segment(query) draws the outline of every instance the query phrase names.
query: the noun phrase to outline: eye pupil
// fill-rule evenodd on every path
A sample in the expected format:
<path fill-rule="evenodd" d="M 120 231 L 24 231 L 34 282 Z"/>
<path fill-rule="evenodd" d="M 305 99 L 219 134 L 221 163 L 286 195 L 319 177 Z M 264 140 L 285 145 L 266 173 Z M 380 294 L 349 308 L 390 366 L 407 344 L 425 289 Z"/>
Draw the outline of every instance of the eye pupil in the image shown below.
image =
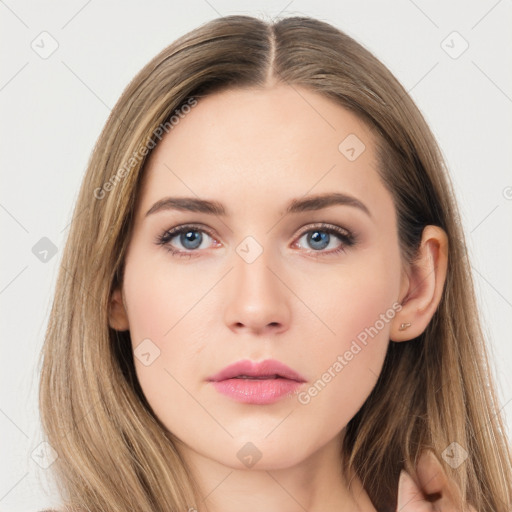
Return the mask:
<path fill-rule="evenodd" d="M 309 240 L 312 244 L 315 249 L 321 249 L 325 248 L 328 244 L 330 235 L 327 233 L 320 231 L 314 231 L 308 236 Z M 321 247 L 317 247 L 316 244 L 319 243 L 322 245 L 323 242 L 327 242 L 326 244 Z"/>
<path fill-rule="evenodd" d="M 202 235 L 198 231 L 190 230 L 185 233 L 182 233 L 181 238 L 181 242 L 186 249 L 195 249 L 201 245 Z M 192 246 L 186 244 L 189 242 L 192 242 Z M 194 243 L 197 242 L 199 243 Z"/>

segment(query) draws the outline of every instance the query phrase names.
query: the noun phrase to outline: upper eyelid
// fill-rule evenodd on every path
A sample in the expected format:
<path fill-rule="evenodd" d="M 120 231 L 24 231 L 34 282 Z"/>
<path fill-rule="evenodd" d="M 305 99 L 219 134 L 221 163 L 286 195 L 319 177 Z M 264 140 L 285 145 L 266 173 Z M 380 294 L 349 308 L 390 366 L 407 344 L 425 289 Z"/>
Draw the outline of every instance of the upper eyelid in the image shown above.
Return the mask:
<path fill-rule="evenodd" d="M 316 223 L 311 223 L 301 227 L 299 230 L 301 235 L 315 229 L 320 229 L 337 231 L 341 231 L 345 232 L 348 236 L 352 236 L 353 234 L 350 230 L 346 228 L 341 226 L 337 226 L 333 224 L 324 222 L 318 222 Z M 204 231 L 213 238 L 216 238 L 214 234 L 212 229 L 200 224 L 186 224 L 180 225 L 167 229 L 163 233 L 163 235 L 169 234 L 180 233 L 180 231 L 187 229 L 200 231 Z"/>
<path fill-rule="evenodd" d="M 188 229 L 192 231 L 202 231 L 208 234 L 211 238 L 216 238 L 214 235 L 213 230 L 201 225 L 191 224 L 185 224 L 183 225 L 179 225 L 172 228 L 168 229 L 163 232 L 162 236 L 169 235 L 177 236 L 181 232 Z"/>
<path fill-rule="evenodd" d="M 352 235 L 352 232 L 346 228 L 341 226 L 337 226 L 333 224 L 323 222 L 325 223 L 314 223 L 311 225 L 307 225 L 301 228 L 301 233 L 303 233 L 316 229 L 329 231 L 330 230 L 337 232 L 340 231 L 345 232 L 348 236 Z"/>

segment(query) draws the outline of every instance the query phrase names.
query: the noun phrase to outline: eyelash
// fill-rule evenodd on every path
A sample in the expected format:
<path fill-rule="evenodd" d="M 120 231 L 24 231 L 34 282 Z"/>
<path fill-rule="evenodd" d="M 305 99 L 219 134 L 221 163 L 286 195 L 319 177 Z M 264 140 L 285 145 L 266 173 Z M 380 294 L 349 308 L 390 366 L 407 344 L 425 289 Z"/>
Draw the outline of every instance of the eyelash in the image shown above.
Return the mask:
<path fill-rule="evenodd" d="M 330 224 L 321 223 L 313 226 L 304 231 L 298 236 L 298 240 L 308 233 L 317 231 L 336 235 L 342 243 L 338 248 L 330 251 L 318 250 L 310 250 L 314 257 L 329 256 L 334 256 L 345 251 L 346 247 L 351 247 L 355 245 L 357 240 L 354 234 L 346 230 Z M 185 257 L 192 258 L 194 252 L 199 252 L 199 249 L 186 251 L 174 249 L 170 244 L 170 240 L 183 233 L 194 231 L 205 233 L 215 240 L 214 235 L 207 229 L 201 226 L 191 224 L 176 227 L 165 231 L 156 237 L 155 243 L 159 246 L 161 246 L 175 257 Z"/>

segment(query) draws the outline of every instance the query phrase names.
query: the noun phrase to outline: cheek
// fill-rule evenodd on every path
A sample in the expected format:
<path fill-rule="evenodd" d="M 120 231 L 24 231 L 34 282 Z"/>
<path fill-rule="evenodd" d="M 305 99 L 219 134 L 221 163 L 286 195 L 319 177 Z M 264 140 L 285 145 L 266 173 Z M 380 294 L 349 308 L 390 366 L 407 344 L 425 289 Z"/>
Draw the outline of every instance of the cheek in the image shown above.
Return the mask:
<path fill-rule="evenodd" d="M 124 289 L 127 300 L 131 334 L 134 347 L 143 339 L 148 338 L 164 342 L 172 338 L 174 333 L 180 329 L 183 321 L 187 321 L 193 313 L 194 306 L 198 304 L 205 292 L 204 287 L 196 278 L 192 271 L 177 269 L 176 264 L 166 260 L 166 256 L 160 255 L 152 260 L 147 256 L 135 252 L 126 263 Z"/>
<path fill-rule="evenodd" d="M 398 255 L 369 253 L 358 253 L 358 262 L 316 281 L 325 290 L 325 294 L 316 294 L 311 309 L 317 313 L 325 325 L 319 328 L 320 335 L 312 336 L 314 343 L 304 357 L 305 364 L 315 362 L 316 372 L 313 383 L 298 400 L 303 404 L 315 403 L 314 407 L 320 409 L 336 404 L 347 417 L 338 419 L 343 423 L 349 421 L 362 405 L 372 390 L 380 373 L 389 343 L 389 333 L 392 321 L 401 307 L 396 301 L 398 296 L 400 268 Z M 304 282 L 303 295 L 307 288 Z"/>
<path fill-rule="evenodd" d="M 172 376 L 183 382 L 183 376 L 191 373 L 197 363 L 197 355 L 204 349 L 205 336 L 200 336 L 198 331 L 201 327 L 197 320 L 198 304 L 208 287 L 192 285 L 190 272 L 176 272 L 175 267 L 162 261 L 147 265 L 148 257 L 139 257 L 135 252 L 127 262 L 125 272 L 124 290 L 127 303 L 132 345 L 137 376 L 148 401 L 153 405 L 159 403 L 170 389 L 180 388 Z M 197 282 L 192 278 L 192 284 Z"/>
<path fill-rule="evenodd" d="M 301 294 L 306 298 L 312 282 L 316 282 L 316 294 L 309 293 L 309 300 L 327 327 L 323 330 L 327 346 L 334 344 L 341 348 L 359 335 L 375 325 L 385 338 L 389 332 L 390 320 L 395 317 L 400 281 L 400 262 L 398 252 L 391 246 L 387 252 L 378 252 L 373 249 L 366 249 L 353 253 L 344 265 L 302 280 Z"/>

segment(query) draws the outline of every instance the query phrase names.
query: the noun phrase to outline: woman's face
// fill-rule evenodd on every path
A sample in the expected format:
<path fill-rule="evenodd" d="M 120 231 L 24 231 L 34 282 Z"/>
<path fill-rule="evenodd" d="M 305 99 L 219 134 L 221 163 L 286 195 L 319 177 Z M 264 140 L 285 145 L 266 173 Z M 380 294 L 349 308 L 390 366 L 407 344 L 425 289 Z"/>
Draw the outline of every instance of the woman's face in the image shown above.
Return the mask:
<path fill-rule="evenodd" d="M 263 469 L 286 468 L 308 458 L 339 434 L 364 403 L 377 381 L 388 345 L 390 328 L 402 297 L 403 280 L 393 199 L 378 177 L 374 140 L 368 129 L 354 114 L 325 98 L 306 89 L 281 85 L 272 88 L 229 90 L 206 97 L 182 114 L 151 155 L 140 195 L 126 260 L 123 294 L 138 379 L 151 408 L 165 426 L 184 443 L 182 448 L 233 468 L 251 467 L 255 462 Z M 271 377 L 277 368 L 263 366 L 259 379 L 241 377 L 214 383 L 208 379 L 241 359 L 256 362 L 273 359 L 282 363 L 302 377 L 302 381 Z M 339 203 L 311 199 L 338 193 Z M 247 375 L 251 371 L 242 367 L 236 375 Z M 182 235 L 168 232 L 184 226 Z"/>

